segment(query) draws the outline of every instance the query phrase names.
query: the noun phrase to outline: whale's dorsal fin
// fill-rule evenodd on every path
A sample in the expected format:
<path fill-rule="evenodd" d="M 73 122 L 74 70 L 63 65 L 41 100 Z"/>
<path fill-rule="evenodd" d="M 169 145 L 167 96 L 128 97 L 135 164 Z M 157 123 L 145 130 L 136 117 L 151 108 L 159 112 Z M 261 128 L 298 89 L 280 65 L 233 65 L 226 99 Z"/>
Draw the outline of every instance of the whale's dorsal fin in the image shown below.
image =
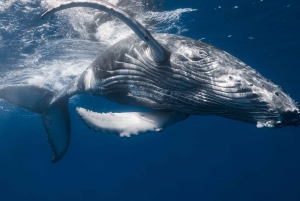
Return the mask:
<path fill-rule="evenodd" d="M 87 110 L 83 108 L 77 108 L 76 110 L 85 124 L 92 129 L 96 131 L 100 131 L 104 133 L 108 133 L 115 134 L 122 136 L 130 137 L 130 135 L 137 135 L 140 133 L 142 133 L 154 131 L 158 132 L 163 130 L 164 128 L 183 120 L 187 118 L 188 115 L 180 113 L 172 112 L 136 112 L 114 113 L 98 113 Z"/>
<path fill-rule="evenodd" d="M 160 44 L 156 41 L 147 29 L 137 21 L 120 9 L 113 5 L 109 3 L 104 1 L 94 2 L 78 1 L 80 2 L 70 2 L 62 4 L 47 11 L 41 16 L 42 19 L 51 14 L 55 12 L 70 8 L 77 7 L 87 7 L 94 8 L 112 15 L 116 17 L 122 21 L 132 29 L 138 37 L 146 43 L 150 47 L 151 51 L 151 56 L 153 60 L 154 61 L 158 63 L 165 61 L 169 56 L 169 52 Z"/>

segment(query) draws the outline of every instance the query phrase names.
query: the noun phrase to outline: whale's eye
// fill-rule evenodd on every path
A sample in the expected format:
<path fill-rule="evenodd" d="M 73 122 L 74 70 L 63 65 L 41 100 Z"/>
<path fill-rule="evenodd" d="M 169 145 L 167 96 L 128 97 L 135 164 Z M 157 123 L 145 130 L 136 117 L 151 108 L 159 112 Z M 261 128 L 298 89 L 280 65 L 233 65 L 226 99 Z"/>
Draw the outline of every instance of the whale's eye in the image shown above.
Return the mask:
<path fill-rule="evenodd" d="M 145 39 L 146 41 L 150 41 L 149 35 L 148 37 L 146 34 Z"/>

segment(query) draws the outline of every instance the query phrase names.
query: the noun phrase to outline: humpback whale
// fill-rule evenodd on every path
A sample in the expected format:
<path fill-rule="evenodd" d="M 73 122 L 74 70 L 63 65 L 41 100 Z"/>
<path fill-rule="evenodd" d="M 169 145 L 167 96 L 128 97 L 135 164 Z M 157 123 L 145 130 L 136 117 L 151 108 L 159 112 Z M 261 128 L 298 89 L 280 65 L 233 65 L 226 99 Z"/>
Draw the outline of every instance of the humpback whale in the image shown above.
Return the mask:
<path fill-rule="evenodd" d="M 103 11 L 119 19 L 133 30 L 134 34 L 108 48 L 105 52 L 98 56 L 84 72 L 69 83 L 63 90 L 56 92 L 38 86 L 26 85 L 6 86 L 0 87 L 0 98 L 36 113 L 40 114 L 51 146 L 54 153 L 53 163 L 61 159 L 67 150 L 70 139 L 71 125 L 68 107 L 68 99 L 75 95 L 88 93 L 96 96 L 100 96 L 118 103 L 133 106 L 150 109 L 150 112 L 99 113 L 82 108 L 76 109 L 81 118 L 86 125 L 96 131 L 116 134 L 120 136 L 128 136 L 145 132 L 158 131 L 185 119 L 191 115 L 214 115 L 254 124 L 258 127 L 280 128 L 286 126 L 298 126 L 300 122 L 300 114 L 298 104 L 278 86 L 244 63 L 230 54 L 222 50 L 198 40 L 171 34 L 151 34 L 145 27 L 122 10 L 111 4 L 102 0 L 95 2 L 80 1 L 64 3 L 45 12 L 40 18 L 44 18 L 56 12 L 75 7 L 87 7 Z"/>

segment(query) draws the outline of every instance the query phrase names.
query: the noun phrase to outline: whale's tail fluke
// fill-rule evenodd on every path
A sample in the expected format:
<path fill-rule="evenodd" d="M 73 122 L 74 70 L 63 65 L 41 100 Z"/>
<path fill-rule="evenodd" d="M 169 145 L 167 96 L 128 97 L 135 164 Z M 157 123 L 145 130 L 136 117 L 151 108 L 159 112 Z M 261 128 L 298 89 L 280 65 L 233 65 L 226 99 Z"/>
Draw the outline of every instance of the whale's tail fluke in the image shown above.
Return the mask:
<path fill-rule="evenodd" d="M 8 102 L 19 106 L 33 112 L 40 114 L 42 118 L 43 124 L 48 135 L 48 140 L 51 146 L 54 153 L 53 163 L 61 159 L 64 155 L 68 147 L 70 136 L 70 120 L 68 108 L 68 97 L 62 98 L 52 104 L 51 102 L 55 94 L 53 91 L 43 88 L 35 86 L 29 85 L 18 85 L 14 86 L 7 86 L 0 89 L 0 98 Z"/>

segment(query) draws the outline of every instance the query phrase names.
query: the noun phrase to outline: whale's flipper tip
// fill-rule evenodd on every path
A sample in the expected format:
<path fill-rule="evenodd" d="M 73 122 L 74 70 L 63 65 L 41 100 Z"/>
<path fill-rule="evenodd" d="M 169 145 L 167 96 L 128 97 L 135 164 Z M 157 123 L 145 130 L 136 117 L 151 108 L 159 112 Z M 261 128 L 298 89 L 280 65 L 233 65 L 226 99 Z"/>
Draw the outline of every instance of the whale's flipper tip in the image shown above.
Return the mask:
<path fill-rule="evenodd" d="M 44 13 L 40 16 L 40 19 L 44 20 L 46 15 L 48 14 Z"/>

